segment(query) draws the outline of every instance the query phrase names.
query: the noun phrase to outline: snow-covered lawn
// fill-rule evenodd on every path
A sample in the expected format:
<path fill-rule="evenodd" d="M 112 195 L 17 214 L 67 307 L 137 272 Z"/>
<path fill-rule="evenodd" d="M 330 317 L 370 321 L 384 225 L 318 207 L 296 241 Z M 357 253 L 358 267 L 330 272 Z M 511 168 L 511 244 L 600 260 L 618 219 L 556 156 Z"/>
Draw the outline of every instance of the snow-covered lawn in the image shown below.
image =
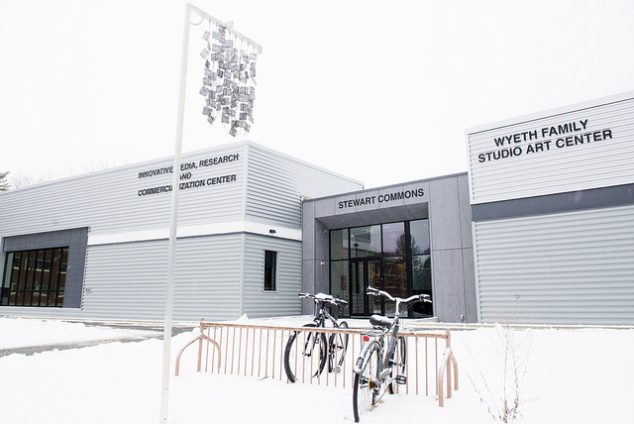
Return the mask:
<path fill-rule="evenodd" d="M 565 330 L 541 329 L 514 331 L 507 337 L 502 327 L 453 332 L 453 347 L 459 363 L 461 387 L 440 409 L 433 398 L 402 395 L 386 396 L 379 407 L 362 417 L 363 424 L 407 421 L 454 424 L 487 423 L 494 422 L 487 408 L 494 409 L 495 398 L 502 390 L 505 345 L 509 340 L 515 352 L 507 358 L 516 360 L 520 378 L 520 423 L 540 424 L 549 423 L 634 423 L 634 373 L 634 330 L 587 329 Z M 137 342 L 112 342 L 90 347 L 59 351 L 48 351 L 28 356 L 17 353 L 0 358 L 0 423 L 59 423 L 70 424 L 103 423 L 158 424 L 162 342 L 156 338 Z M 170 422 L 175 424 L 272 422 L 277 423 L 352 423 L 351 389 L 286 384 L 276 380 L 260 380 L 248 377 L 195 374 L 193 364 L 195 353 L 193 348 L 183 364 L 183 375 L 173 379 L 170 394 Z M 132 336 L 129 330 L 93 327 L 56 321 L 23 320 L 0 318 L 0 350 L 27 345 L 48 344 Z M 176 351 L 196 335 L 195 331 L 176 335 L 173 340 L 174 358 Z M 512 401 L 514 385 L 511 377 L 506 388 Z"/>

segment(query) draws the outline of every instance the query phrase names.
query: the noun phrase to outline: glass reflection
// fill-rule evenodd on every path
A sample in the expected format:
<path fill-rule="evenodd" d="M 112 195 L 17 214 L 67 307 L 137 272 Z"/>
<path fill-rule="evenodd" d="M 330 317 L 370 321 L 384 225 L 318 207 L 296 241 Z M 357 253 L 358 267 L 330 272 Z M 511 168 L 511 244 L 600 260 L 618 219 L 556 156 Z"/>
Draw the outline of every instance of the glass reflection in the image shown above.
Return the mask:
<path fill-rule="evenodd" d="M 334 230 L 330 232 L 330 250 L 331 260 L 335 260 L 348 259 L 348 229 L 343 229 L 339 230 Z"/>
<path fill-rule="evenodd" d="M 383 255 L 406 255 L 406 239 L 404 222 L 397 222 L 399 223 L 384 224 L 382 233 L 383 239 Z"/>
<path fill-rule="evenodd" d="M 334 297 L 346 300 L 350 305 L 349 298 L 349 274 L 348 276 L 349 265 L 349 261 L 335 261 L 330 264 L 331 293 Z M 349 315 L 349 305 L 341 306 L 339 310 L 340 315 Z"/>
<path fill-rule="evenodd" d="M 359 227 L 350 229 L 351 257 L 356 258 L 371 256 L 377 256 L 381 255 L 381 225 L 372 225 L 374 226 Z"/>
<path fill-rule="evenodd" d="M 410 224 L 410 250 L 413 255 L 422 254 L 430 254 L 430 248 L 429 222 L 426 218 L 425 220 L 411 221 Z"/>

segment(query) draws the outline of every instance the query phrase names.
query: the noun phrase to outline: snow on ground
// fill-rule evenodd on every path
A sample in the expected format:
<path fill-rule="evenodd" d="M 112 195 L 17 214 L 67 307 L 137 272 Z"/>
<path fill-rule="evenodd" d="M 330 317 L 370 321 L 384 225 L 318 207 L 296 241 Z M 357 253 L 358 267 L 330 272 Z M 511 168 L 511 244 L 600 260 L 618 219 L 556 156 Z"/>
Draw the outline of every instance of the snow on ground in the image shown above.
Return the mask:
<path fill-rule="evenodd" d="M 434 399 L 409 395 L 386 396 L 379 407 L 363 416 L 361 422 L 371 424 L 406 420 L 450 424 L 493 423 L 487 405 L 494 410 L 495 396 L 503 390 L 504 347 L 512 345 L 514 353 L 507 357 L 509 365 L 515 358 L 521 379 L 520 388 L 522 417 L 516 422 L 527 424 L 568 423 L 632 423 L 632 382 L 634 378 L 634 330 L 584 329 L 568 330 L 540 329 L 512 331 L 508 336 L 503 327 L 453 332 L 453 347 L 459 363 L 461 387 L 440 409 Z M 0 358 L 0 394 L 3 423 L 61 423 L 68 424 L 103 423 L 132 424 L 159 423 L 159 407 L 162 342 L 158 338 L 132 343 L 111 342 L 89 347 L 60 351 L 53 350 L 32 355 L 14 354 Z M 192 349 L 184 360 L 181 376 L 172 380 L 169 415 L 171 424 L 264 422 L 287 423 L 353 423 L 351 403 L 352 390 L 286 383 L 244 377 L 193 373 L 196 350 Z M 65 341 L 68 333 L 74 342 L 93 337 L 95 328 L 54 321 L 0 319 L 0 346 L 15 346 L 27 342 L 31 345 Z M 198 334 L 196 330 L 174 336 L 172 364 L 177 350 Z M 124 335 L 130 330 L 102 329 L 114 332 L 111 336 Z M 43 331 L 26 331 L 28 326 L 42 327 Z M 514 388 L 512 377 L 506 388 Z"/>

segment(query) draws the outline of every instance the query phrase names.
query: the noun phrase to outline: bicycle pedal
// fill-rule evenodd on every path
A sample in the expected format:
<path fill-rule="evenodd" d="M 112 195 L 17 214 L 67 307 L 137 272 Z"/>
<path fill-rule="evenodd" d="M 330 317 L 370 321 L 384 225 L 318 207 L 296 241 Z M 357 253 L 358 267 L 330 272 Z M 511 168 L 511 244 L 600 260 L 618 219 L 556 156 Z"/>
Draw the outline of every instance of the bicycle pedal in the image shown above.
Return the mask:
<path fill-rule="evenodd" d="M 336 366 L 334 370 L 335 372 L 336 373 L 340 373 L 342 369 L 342 367 L 338 366 L 337 367 Z"/>
<path fill-rule="evenodd" d="M 406 376 L 402 375 L 397 375 L 395 378 L 396 383 L 400 385 L 404 385 L 407 383 L 407 379 Z"/>

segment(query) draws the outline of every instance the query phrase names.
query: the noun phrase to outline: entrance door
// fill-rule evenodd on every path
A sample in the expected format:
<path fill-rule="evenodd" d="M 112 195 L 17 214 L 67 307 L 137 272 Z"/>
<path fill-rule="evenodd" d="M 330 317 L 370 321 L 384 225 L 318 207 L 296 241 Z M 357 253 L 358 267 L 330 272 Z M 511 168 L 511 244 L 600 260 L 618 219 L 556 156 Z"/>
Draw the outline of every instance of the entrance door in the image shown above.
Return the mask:
<path fill-rule="evenodd" d="M 380 314 L 383 312 L 382 307 L 383 302 L 380 297 L 366 295 L 368 285 L 379 289 L 382 287 L 381 280 L 381 261 L 377 259 L 353 259 L 350 263 L 350 277 L 351 284 L 350 289 L 351 315 L 366 316 L 373 314 Z"/>

